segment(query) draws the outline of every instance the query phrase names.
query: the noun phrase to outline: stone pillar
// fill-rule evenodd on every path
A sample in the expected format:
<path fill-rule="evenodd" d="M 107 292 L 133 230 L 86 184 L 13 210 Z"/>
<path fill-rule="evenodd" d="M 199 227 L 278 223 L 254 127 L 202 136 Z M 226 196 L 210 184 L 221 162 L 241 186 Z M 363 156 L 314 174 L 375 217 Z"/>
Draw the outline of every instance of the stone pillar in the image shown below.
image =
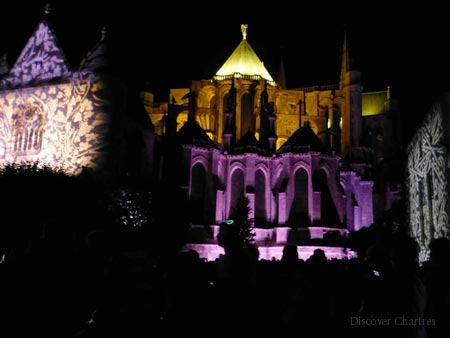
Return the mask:
<path fill-rule="evenodd" d="M 373 197 L 372 193 L 373 181 L 360 181 L 361 191 L 361 196 L 362 201 L 360 201 L 361 213 L 361 227 L 366 227 L 370 226 L 373 222 Z"/>
<path fill-rule="evenodd" d="M 284 192 L 280 192 L 278 195 L 279 202 L 278 203 L 278 223 L 280 226 L 285 225 L 287 220 L 286 203 L 286 193 Z"/>
<path fill-rule="evenodd" d="M 355 206 L 353 207 L 354 219 L 354 229 L 352 230 L 356 231 L 360 230 L 362 228 L 361 221 L 361 211 L 359 206 Z"/>
<path fill-rule="evenodd" d="M 224 217 L 224 207 L 225 209 L 224 200 L 224 191 L 220 190 L 217 190 L 216 195 L 216 211 L 215 218 L 216 224 L 220 224 L 223 221 Z"/>
<path fill-rule="evenodd" d="M 312 214 L 310 211 L 310 216 L 312 221 L 317 220 L 321 220 L 321 192 L 315 192 L 314 190 L 313 194 L 312 209 Z"/>
<path fill-rule="evenodd" d="M 231 134 L 223 134 L 223 145 L 225 149 L 228 149 L 229 148 L 231 144 L 231 140 L 232 136 Z"/>

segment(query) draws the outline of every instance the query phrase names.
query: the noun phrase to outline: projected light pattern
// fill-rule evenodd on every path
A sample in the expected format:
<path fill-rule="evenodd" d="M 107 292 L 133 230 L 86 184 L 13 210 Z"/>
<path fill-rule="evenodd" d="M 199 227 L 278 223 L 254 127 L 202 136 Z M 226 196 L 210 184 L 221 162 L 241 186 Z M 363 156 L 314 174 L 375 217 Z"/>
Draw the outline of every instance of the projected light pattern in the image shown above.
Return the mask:
<path fill-rule="evenodd" d="M 103 155 L 107 144 L 106 136 L 109 122 L 107 115 L 103 110 L 104 102 L 99 96 L 99 92 L 103 86 L 100 82 L 94 83 L 92 74 L 83 74 L 79 73 L 72 77 L 70 83 L 18 89 L 0 92 L 0 161 L 12 163 L 31 162 L 42 162 L 57 167 L 62 167 L 69 174 L 75 174 L 80 172 L 83 166 L 95 166 Z"/>
<path fill-rule="evenodd" d="M 78 174 L 84 166 L 89 167 L 97 166 L 105 159 L 110 120 L 107 114 L 105 97 L 106 93 L 105 85 L 95 73 L 95 69 L 83 67 L 77 71 L 69 71 L 62 51 L 57 44 L 57 39 L 45 18 L 39 23 L 10 71 L 0 79 L 0 163 L 18 164 L 28 162 L 45 164 L 55 168 L 61 168 L 68 174 Z"/>
<path fill-rule="evenodd" d="M 422 125 L 415 135 L 408 148 L 407 174 L 406 185 L 408 189 L 408 193 L 410 232 L 416 239 L 420 246 L 420 257 L 422 261 L 427 259 L 428 251 L 428 245 L 433 238 L 450 237 L 448 202 L 447 157 L 447 151 L 444 141 L 445 135 L 444 131 L 445 123 L 443 104 L 437 103 L 432 108 L 428 115 L 426 116 Z"/>
<path fill-rule="evenodd" d="M 55 37 L 50 27 L 44 22 L 40 22 L 35 32 L 30 38 L 10 72 L 10 76 L 4 79 L 2 82 L 14 86 L 22 86 L 31 82 L 45 81 L 51 79 L 66 76 L 68 71 L 63 54 L 57 45 Z"/>

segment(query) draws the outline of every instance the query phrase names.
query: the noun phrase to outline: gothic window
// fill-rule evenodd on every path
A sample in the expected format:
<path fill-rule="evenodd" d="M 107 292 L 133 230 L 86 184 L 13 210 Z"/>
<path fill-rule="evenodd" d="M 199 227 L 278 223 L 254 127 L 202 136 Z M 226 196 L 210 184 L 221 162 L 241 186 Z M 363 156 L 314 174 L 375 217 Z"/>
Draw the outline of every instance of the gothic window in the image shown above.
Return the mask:
<path fill-rule="evenodd" d="M 244 135 L 250 129 L 255 132 L 255 118 L 254 114 L 252 110 L 252 104 L 250 94 L 247 93 L 242 95 L 241 102 L 241 136 Z"/>
<path fill-rule="evenodd" d="M 233 210 L 234 209 L 235 209 L 239 200 L 244 194 L 244 174 L 242 170 L 238 169 L 233 172 L 231 181 L 230 212 L 231 214 Z"/>
<path fill-rule="evenodd" d="M 41 149 L 45 124 L 45 117 L 42 109 L 38 106 L 30 104 L 20 104 L 12 116 L 13 124 L 13 136 L 12 151 L 14 155 L 31 155 L 39 153 Z"/>
<path fill-rule="evenodd" d="M 230 106 L 229 99 L 230 95 L 227 93 L 228 94 L 224 95 L 223 100 L 223 112 L 225 113 L 229 110 Z"/>
<path fill-rule="evenodd" d="M 266 182 L 265 176 L 262 170 L 257 170 L 255 176 L 255 226 L 264 226 L 266 222 L 266 186 L 265 182 Z"/>
<path fill-rule="evenodd" d="M 209 104 L 210 109 L 209 112 L 209 117 L 210 121 L 209 122 L 210 130 L 207 131 L 208 135 L 212 140 L 217 141 L 217 135 L 218 129 L 216 125 L 216 124 L 218 120 L 216 117 L 216 112 L 217 108 L 216 106 L 217 102 L 216 96 L 213 96 L 210 101 Z"/>
<path fill-rule="evenodd" d="M 333 121 L 332 122 L 333 133 L 332 134 L 332 145 L 334 150 L 339 154 L 341 153 L 341 112 L 339 108 L 340 107 L 334 106 L 333 108 L 332 117 Z"/>
<path fill-rule="evenodd" d="M 305 169 L 301 168 L 296 171 L 294 181 L 294 197 L 291 209 L 290 216 L 290 223 L 294 226 L 309 226 L 308 205 L 308 175 Z"/>
<path fill-rule="evenodd" d="M 229 99 L 230 95 L 227 93 L 223 98 L 223 110 L 222 110 L 223 126 L 224 130 L 227 126 L 227 122 L 229 123 L 232 121 L 227 121 L 227 114 L 229 110 Z M 221 132 L 224 131 L 223 129 Z"/>

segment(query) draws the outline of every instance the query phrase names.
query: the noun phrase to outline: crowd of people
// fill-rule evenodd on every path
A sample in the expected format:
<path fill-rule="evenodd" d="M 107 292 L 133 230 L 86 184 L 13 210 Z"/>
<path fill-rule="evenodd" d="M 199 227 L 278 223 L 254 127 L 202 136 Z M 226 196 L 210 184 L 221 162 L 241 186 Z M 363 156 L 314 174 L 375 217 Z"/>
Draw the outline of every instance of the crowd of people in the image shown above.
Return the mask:
<path fill-rule="evenodd" d="M 112 236 L 106 231 L 92 231 L 75 245 L 72 237 L 55 227 L 44 237 L 17 246 L 2 255 L 0 266 L 1 309 L 0 322 L 1 337 L 37 335 L 80 338 L 117 336 L 122 337 L 144 337 L 168 335 L 171 331 L 190 333 L 202 336 L 238 332 L 266 333 L 273 329 L 283 332 L 298 332 L 298 336 L 313 337 L 345 334 L 349 337 L 378 337 L 386 332 L 405 337 L 450 337 L 450 241 L 444 237 L 432 241 L 430 248 L 430 260 L 420 265 L 417 259 L 417 243 L 409 237 L 397 237 L 387 245 L 381 242 L 371 246 L 364 255 L 354 259 L 344 260 L 328 260 L 320 248 L 306 261 L 299 259 L 296 246 L 286 246 L 281 260 L 259 260 L 258 251 L 254 246 L 229 250 L 216 261 L 206 262 L 195 251 L 164 253 L 151 251 L 140 241 L 128 240 L 126 231 Z M 128 245 L 116 245 L 126 241 Z"/>

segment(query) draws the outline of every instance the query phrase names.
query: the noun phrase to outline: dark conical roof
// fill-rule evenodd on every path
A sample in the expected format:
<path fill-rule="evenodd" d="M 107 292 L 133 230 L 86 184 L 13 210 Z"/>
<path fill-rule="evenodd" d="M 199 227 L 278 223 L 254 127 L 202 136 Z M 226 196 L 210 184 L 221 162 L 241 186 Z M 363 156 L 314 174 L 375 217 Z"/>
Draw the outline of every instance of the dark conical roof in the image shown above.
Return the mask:
<path fill-rule="evenodd" d="M 318 151 L 323 152 L 324 148 L 323 144 L 314 132 L 308 123 L 305 123 L 305 125 L 298 129 L 282 146 L 278 151 L 278 153 L 286 153 L 290 152 L 297 153 L 312 151 Z"/>
<path fill-rule="evenodd" d="M 106 35 L 106 31 L 105 26 L 102 30 L 102 35 L 100 39 L 94 47 L 90 50 L 82 61 L 80 65 L 81 70 L 97 71 L 100 69 L 105 69 L 108 65 L 107 52 Z"/>
<path fill-rule="evenodd" d="M 141 98 L 139 96 L 135 90 L 134 92 L 131 88 L 128 98 L 127 105 L 127 112 L 130 119 L 139 125 L 143 129 L 154 133 L 154 126 L 146 110 Z"/>
<path fill-rule="evenodd" d="M 228 150 L 231 154 L 235 154 L 254 153 L 262 155 L 268 155 L 268 152 L 261 144 L 256 138 L 253 132 L 249 129 L 246 134 L 244 134 L 238 142 Z"/>
<path fill-rule="evenodd" d="M 248 130 L 246 134 L 245 133 L 237 143 L 236 146 L 239 147 L 248 147 L 246 146 L 255 147 L 259 147 L 259 142 L 256 138 L 254 134 L 251 130 Z"/>
<path fill-rule="evenodd" d="M 176 136 L 178 143 L 183 144 L 189 144 L 201 146 L 207 148 L 217 148 L 216 144 L 212 141 L 201 126 L 193 119 L 189 119 L 180 129 L 177 133 Z"/>

